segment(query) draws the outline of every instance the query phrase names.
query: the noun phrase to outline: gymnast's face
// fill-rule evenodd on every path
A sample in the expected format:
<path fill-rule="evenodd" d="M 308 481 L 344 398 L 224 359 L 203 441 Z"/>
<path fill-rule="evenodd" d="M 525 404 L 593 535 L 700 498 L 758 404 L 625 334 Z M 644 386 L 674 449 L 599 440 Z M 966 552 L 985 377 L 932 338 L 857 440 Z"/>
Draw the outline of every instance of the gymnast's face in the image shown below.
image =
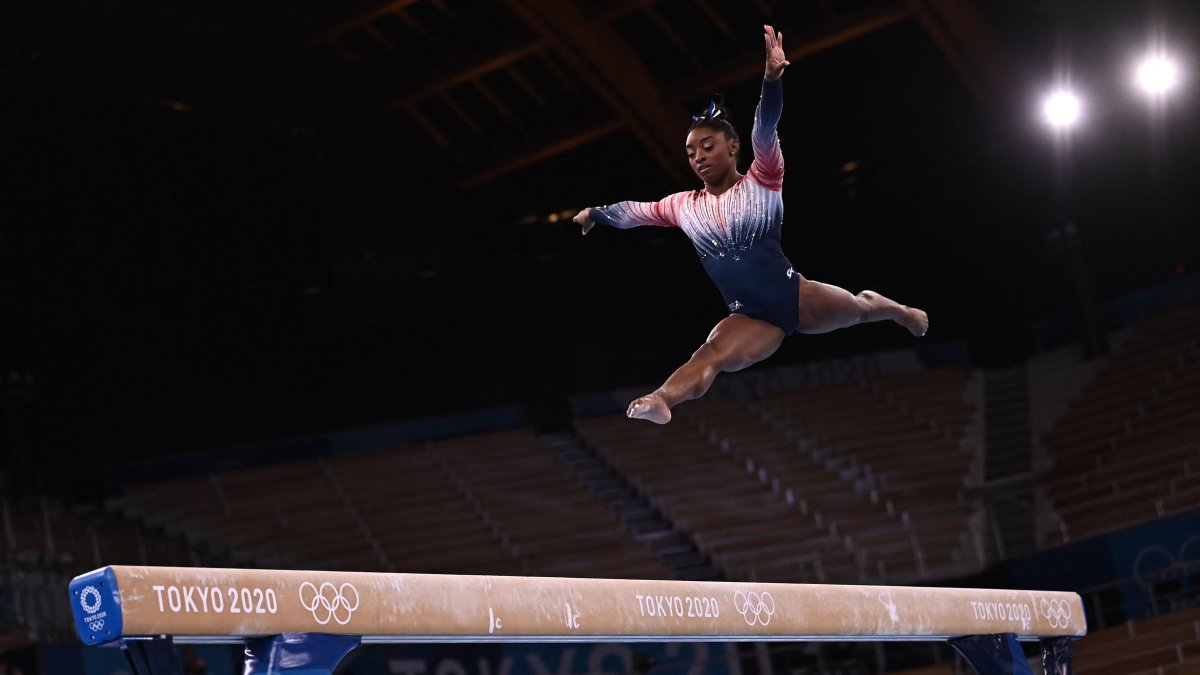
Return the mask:
<path fill-rule="evenodd" d="M 700 125 L 689 132 L 686 141 L 685 149 L 692 169 L 706 185 L 722 185 L 732 173 L 736 171 L 736 158 L 739 146 L 738 140 L 727 137 L 724 131 Z"/>

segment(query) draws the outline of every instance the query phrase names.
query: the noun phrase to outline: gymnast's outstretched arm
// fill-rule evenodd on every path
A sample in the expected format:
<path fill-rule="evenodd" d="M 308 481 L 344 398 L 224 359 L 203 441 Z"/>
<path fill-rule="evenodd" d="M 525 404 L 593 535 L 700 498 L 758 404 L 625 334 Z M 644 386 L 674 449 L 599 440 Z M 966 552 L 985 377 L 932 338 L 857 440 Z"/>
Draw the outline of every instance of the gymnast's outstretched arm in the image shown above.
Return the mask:
<path fill-rule="evenodd" d="M 628 229 L 641 226 L 678 227 L 676 201 L 679 195 L 672 195 L 655 202 L 622 201 L 608 206 L 582 209 L 573 220 L 580 225 L 582 234 L 586 235 L 595 224 L 602 224 L 621 229 Z"/>

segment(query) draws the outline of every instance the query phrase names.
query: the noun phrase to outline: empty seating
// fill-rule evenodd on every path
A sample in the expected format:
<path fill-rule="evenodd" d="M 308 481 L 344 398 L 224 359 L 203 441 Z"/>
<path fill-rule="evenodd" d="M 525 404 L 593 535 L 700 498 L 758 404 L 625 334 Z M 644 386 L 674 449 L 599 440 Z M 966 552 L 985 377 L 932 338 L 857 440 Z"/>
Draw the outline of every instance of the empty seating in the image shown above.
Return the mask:
<path fill-rule="evenodd" d="M 961 498 L 974 453 L 961 445 L 966 431 L 976 412 L 964 395 L 970 372 L 960 369 L 944 369 L 883 378 L 875 381 L 853 382 L 808 388 L 771 396 L 763 403 L 773 419 L 798 433 L 827 465 L 838 468 L 843 490 L 860 491 L 870 496 L 873 505 L 884 505 L 887 518 L 876 519 L 876 532 L 888 534 L 872 542 L 869 536 L 859 538 L 861 547 L 886 564 L 875 571 L 885 577 L 954 565 L 972 508 Z M 801 482 L 812 474 L 801 473 L 794 476 L 797 494 L 819 490 L 821 485 Z M 905 527 L 896 528 L 897 518 Z"/>
<path fill-rule="evenodd" d="M 196 559 L 184 541 L 146 530 L 139 524 L 98 512 L 88 507 L 70 507 L 54 500 L 43 500 L 22 504 L 14 504 L 6 500 L 3 504 L 4 527 L 0 542 L 0 559 L 28 568 L 33 567 L 61 572 L 77 573 L 105 564 L 131 564 L 182 565 L 193 564 Z"/>
<path fill-rule="evenodd" d="M 374 563 L 373 568 L 412 572 L 520 574 L 522 570 L 512 554 L 503 547 L 499 537 L 467 500 L 426 447 L 415 446 L 395 450 L 340 456 L 328 461 L 328 473 L 335 486 L 337 503 L 343 506 L 363 540 L 358 547 L 345 549 L 341 556 L 354 555 L 362 560 L 359 565 Z"/>
<path fill-rule="evenodd" d="M 732 578 L 768 581 L 814 581 L 858 579 L 858 565 L 840 538 L 812 512 L 806 512 L 764 483 L 753 470 L 749 471 L 742 461 L 703 430 L 680 419 L 662 427 L 633 423 L 623 417 L 612 416 L 577 421 L 581 435 L 608 458 L 677 528 L 689 533 L 702 551 L 712 557 Z"/>
<path fill-rule="evenodd" d="M 1080 538 L 1200 506 L 1200 432 L 1200 344 L 1200 306 L 1192 306 L 1148 318 L 1131 336 L 1043 439 L 1052 464 L 1040 477 L 1040 484 L 1061 519 L 1066 538 Z"/>
<path fill-rule="evenodd" d="M 432 445 L 432 453 L 445 463 L 447 471 L 461 482 L 461 487 L 468 498 L 476 501 L 531 574 L 547 576 L 585 576 L 627 578 L 665 578 L 669 573 L 661 562 L 622 528 L 611 512 L 585 490 L 580 482 L 569 473 L 565 464 L 530 431 L 524 429 L 478 437 L 441 441 Z"/>
<path fill-rule="evenodd" d="M 207 513 L 192 521 L 210 535 L 247 550 L 296 555 L 307 564 L 339 569 L 458 573 L 517 573 L 521 571 L 495 534 L 471 506 L 425 448 L 418 446 L 389 451 L 359 454 L 215 474 L 206 480 L 215 495 Z M 172 511 L 174 504 L 162 504 L 163 495 L 155 495 L 161 508 Z"/>
<path fill-rule="evenodd" d="M 821 386 L 773 395 L 759 405 L 707 399 L 678 406 L 671 424 L 661 427 L 632 423 L 619 416 L 578 421 L 577 429 L 666 514 L 733 577 L 778 581 L 852 581 L 913 578 L 956 565 L 970 509 L 960 498 L 972 454 L 958 446 L 975 410 L 964 398 L 967 370 L 923 372 L 874 382 Z"/>
<path fill-rule="evenodd" d="M 1098 631 L 1093 631 L 1074 644 L 1074 671 L 1080 675 L 1181 675 L 1200 672 L 1200 608 L 1193 608 Z"/>
<path fill-rule="evenodd" d="M 288 560 L 299 565 L 341 569 L 474 574 L 514 574 L 666 577 L 670 572 L 596 500 L 532 431 L 524 429 L 427 443 L 423 445 L 224 472 L 138 487 L 124 500 L 127 505 L 140 501 L 148 519 L 157 519 L 199 539 L 222 544 L 250 560 Z"/>

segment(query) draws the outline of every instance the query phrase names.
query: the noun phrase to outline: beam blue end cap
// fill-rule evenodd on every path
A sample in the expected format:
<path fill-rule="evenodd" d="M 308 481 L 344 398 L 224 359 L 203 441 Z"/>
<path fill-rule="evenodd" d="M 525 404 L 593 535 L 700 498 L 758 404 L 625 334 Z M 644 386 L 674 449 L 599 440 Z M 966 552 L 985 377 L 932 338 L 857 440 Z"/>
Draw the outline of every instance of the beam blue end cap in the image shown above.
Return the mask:
<path fill-rule="evenodd" d="M 75 577 L 70 583 L 69 588 L 70 600 L 77 632 L 84 644 L 97 645 L 117 640 L 122 636 L 123 620 L 121 601 L 116 576 L 110 567 L 106 567 Z"/>

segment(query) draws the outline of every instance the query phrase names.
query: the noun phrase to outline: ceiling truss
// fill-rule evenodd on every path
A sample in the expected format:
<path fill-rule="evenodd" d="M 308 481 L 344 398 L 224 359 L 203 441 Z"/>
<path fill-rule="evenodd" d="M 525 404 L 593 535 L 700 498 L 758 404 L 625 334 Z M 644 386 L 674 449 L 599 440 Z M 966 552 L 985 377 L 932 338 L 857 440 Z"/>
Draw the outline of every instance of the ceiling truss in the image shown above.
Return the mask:
<path fill-rule="evenodd" d="M 756 76 L 762 69 L 761 42 L 740 37 L 734 3 L 746 8 L 745 0 L 623 0 L 615 3 L 580 0 L 480 0 L 465 3 L 448 0 L 392 0 L 314 33 L 309 45 L 324 45 L 395 92 L 385 106 L 404 115 L 438 146 L 463 161 L 462 186 L 478 186 L 619 131 L 627 131 L 681 188 L 695 181 L 678 159 L 678 131 L 687 102 Z M 906 20 L 917 20 L 973 94 L 984 102 L 994 96 L 1004 81 L 995 38 L 973 0 L 862 0 L 851 11 L 830 0 L 758 0 L 749 6 L 785 30 L 788 58 L 795 62 Z M 651 48 L 678 61 L 682 75 L 667 75 L 658 59 L 646 57 L 648 40 Z M 511 20 L 510 28 L 471 22 L 474 7 L 488 7 L 489 21 Z M 700 48 L 711 49 L 714 41 L 731 48 L 718 63 L 706 63 Z M 805 5 L 807 24 L 787 25 L 785 14 L 797 5 Z M 491 29 L 513 37 L 496 47 L 478 38 Z M 481 48 L 460 53 L 459 45 L 473 37 Z M 697 46 L 696 33 L 711 36 Z M 415 16 L 420 10 L 428 23 Z"/>

